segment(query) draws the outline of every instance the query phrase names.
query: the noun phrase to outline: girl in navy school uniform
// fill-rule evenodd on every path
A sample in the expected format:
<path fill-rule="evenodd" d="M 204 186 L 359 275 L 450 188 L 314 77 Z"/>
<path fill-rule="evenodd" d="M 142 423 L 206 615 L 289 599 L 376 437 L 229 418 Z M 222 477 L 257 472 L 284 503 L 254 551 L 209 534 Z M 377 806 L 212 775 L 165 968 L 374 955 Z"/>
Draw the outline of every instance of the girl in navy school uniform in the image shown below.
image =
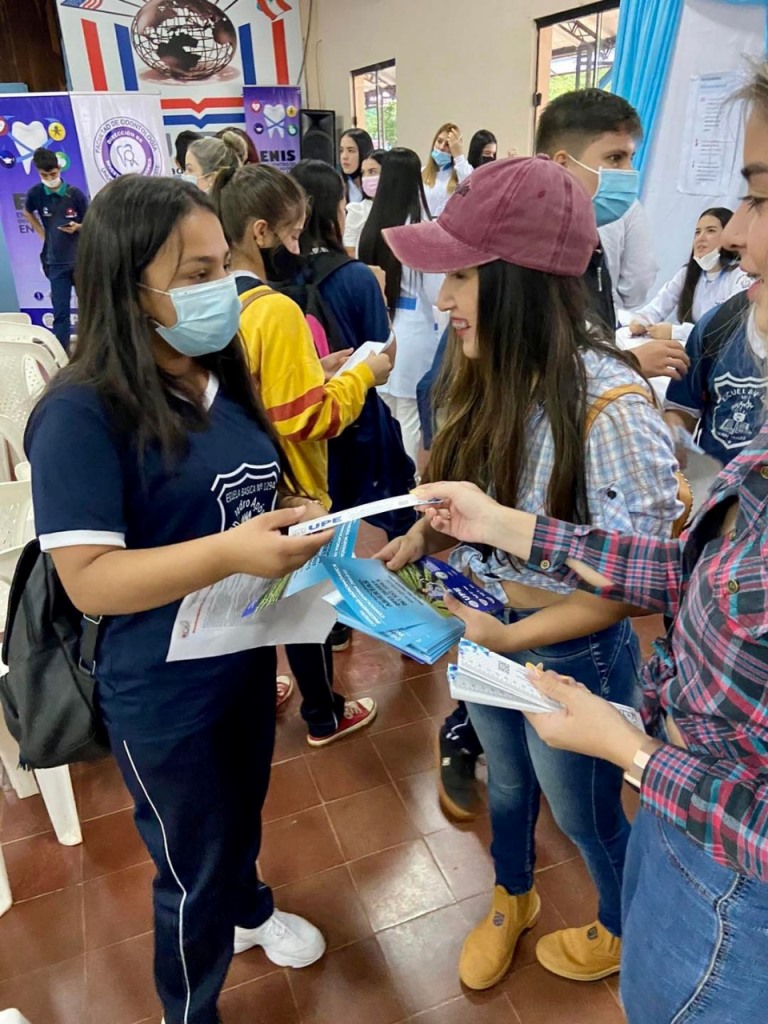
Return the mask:
<path fill-rule="evenodd" d="M 154 891 L 156 985 L 168 1024 L 216 1024 L 217 1000 L 233 954 L 260 944 L 275 964 L 300 968 L 320 958 L 326 946 L 320 932 L 303 919 L 275 910 L 270 890 L 256 876 L 261 811 L 268 785 L 275 727 L 275 648 L 181 662 L 166 662 L 173 625 L 182 597 L 238 572 L 274 578 L 302 565 L 329 537 L 293 538 L 280 531 L 315 512 L 305 499 L 285 496 L 280 447 L 255 394 L 237 335 L 240 307 L 224 234 L 208 200 L 198 188 L 178 180 L 129 175 L 108 184 L 96 198 L 82 233 L 78 278 L 80 317 L 78 349 L 71 363 L 53 382 L 32 416 L 27 435 L 38 533 L 75 605 L 90 616 L 103 616 L 95 669 L 97 696 L 119 767 L 134 800 L 136 824 L 158 870 Z"/>

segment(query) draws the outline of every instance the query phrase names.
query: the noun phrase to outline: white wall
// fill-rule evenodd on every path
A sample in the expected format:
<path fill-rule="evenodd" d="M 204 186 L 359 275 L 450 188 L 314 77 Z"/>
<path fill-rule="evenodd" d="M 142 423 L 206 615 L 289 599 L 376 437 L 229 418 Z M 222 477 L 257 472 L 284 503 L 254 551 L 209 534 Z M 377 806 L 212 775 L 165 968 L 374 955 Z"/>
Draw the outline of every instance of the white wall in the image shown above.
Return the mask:
<path fill-rule="evenodd" d="M 342 128 L 351 126 L 351 70 L 393 58 L 397 59 L 398 143 L 425 155 L 436 129 L 446 120 L 459 123 L 467 143 L 476 129 L 487 128 L 497 134 L 502 154 L 512 145 L 522 154 L 531 152 L 536 63 L 536 31 L 534 19 L 580 6 L 579 0 L 365 0 L 314 0 L 306 79 L 307 105 L 336 110 Z M 302 0 L 305 24 L 308 12 L 308 0 Z"/>
<path fill-rule="evenodd" d="M 725 206 L 735 210 L 739 188 L 734 188 L 731 195 L 688 195 L 678 191 L 679 168 L 689 87 L 691 76 L 746 68 L 745 54 L 758 58 L 764 53 L 766 11 L 762 6 L 742 6 L 711 0 L 686 0 L 675 50 L 672 60 L 646 179 L 643 201 L 656 240 L 660 271 L 657 284 L 666 283 L 689 257 L 693 230 L 700 211 L 713 206 Z"/>

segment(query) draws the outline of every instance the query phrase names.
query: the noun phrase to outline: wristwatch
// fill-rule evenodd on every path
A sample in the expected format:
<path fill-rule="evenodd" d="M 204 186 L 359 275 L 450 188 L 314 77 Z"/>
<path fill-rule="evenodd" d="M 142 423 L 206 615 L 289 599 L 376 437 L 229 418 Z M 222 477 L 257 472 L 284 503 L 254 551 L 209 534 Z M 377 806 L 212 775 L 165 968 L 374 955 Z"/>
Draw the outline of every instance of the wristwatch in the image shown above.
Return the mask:
<path fill-rule="evenodd" d="M 624 774 L 624 780 L 630 785 L 638 791 L 640 791 L 644 772 L 651 758 L 651 753 L 641 747 L 637 751 L 634 756 L 631 767 Z"/>

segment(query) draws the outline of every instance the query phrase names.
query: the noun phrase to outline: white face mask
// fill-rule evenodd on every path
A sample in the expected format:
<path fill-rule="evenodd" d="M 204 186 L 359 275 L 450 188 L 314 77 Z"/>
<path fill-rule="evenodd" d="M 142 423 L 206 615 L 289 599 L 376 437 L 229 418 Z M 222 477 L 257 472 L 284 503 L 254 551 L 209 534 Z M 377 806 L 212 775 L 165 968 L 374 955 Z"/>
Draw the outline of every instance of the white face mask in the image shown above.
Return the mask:
<path fill-rule="evenodd" d="M 696 263 L 698 264 L 702 271 L 707 272 L 713 271 L 718 265 L 720 261 L 720 250 L 717 248 L 699 257 L 694 257 Z"/>

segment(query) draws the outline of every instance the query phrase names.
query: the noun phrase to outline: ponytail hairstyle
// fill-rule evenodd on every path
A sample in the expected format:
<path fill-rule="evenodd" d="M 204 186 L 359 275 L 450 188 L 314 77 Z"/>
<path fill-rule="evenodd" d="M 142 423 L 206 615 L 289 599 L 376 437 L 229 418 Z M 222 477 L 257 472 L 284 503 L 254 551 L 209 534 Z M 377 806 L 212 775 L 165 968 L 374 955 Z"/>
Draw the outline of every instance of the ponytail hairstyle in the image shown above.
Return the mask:
<path fill-rule="evenodd" d="M 245 146 L 242 139 L 228 130 L 223 133 L 222 138 L 208 137 L 195 141 L 188 146 L 187 154 L 193 156 L 200 165 L 203 177 L 213 177 L 212 187 L 215 183 L 215 176 L 222 170 L 228 168 L 234 169 L 244 164 Z"/>
<path fill-rule="evenodd" d="M 339 220 L 339 208 L 345 197 L 345 187 L 341 174 L 329 164 L 322 160 L 304 159 L 292 168 L 288 175 L 303 188 L 309 200 L 309 213 L 300 244 L 302 254 L 309 254 L 316 249 L 325 249 L 344 253 L 342 225 Z"/>
<path fill-rule="evenodd" d="M 694 256 L 693 248 L 687 265 L 684 283 L 677 309 L 677 318 L 680 323 L 694 322 L 692 310 L 695 288 L 703 273 Z M 699 216 L 697 223 L 705 216 L 710 216 L 717 219 L 724 229 L 733 215 L 733 211 L 727 208 L 714 207 L 704 210 Z M 740 258 L 737 252 L 720 248 L 721 268 L 726 271 L 732 271 L 737 267 Z"/>
<path fill-rule="evenodd" d="M 253 140 L 247 132 L 238 127 L 228 127 L 216 133 L 216 138 L 229 142 L 239 153 L 244 164 L 257 164 L 261 162 L 259 153 Z"/>
<path fill-rule="evenodd" d="M 233 247 L 246 244 L 250 225 L 257 220 L 264 220 L 274 233 L 279 234 L 280 229 L 297 221 L 306 214 L 307 202 L 305 192 L 294 179 L 272 166 L 265 164 L 247 164 L 241 167 L 223 169 L 217 176 L 212 194 L 212 198 L 228 241 Z"/>
<path fill-rule="evenodd" d="M 460 132 L 456 124 L 448 122 L 444 124 L 438 129 L 433 138 L 429 154 L 423 170 L 423 181 L 425 185 L 429 187 L 434 186 L 439 169 L 432 156 L 432 151 L 435 147 L 437 140 L 442 133 L 452 131 Z M 454 167 L 448 183 L 448 194 L 452 194 L 458 184 L 458 178 Z"/>

